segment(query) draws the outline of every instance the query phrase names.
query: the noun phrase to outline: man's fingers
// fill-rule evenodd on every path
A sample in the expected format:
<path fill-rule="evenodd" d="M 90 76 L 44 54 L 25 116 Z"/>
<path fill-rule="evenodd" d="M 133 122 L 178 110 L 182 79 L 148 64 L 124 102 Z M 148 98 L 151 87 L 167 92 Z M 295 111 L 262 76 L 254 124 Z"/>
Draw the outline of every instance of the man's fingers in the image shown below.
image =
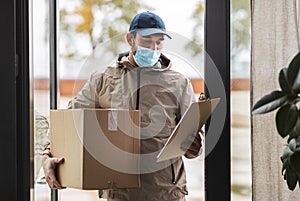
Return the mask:
<path fill-rule="evenodd" d="M 189 146 L 190 148 L 191 143 L 189 142 L 183 142 L 181 145 L 181 149 L 185 151 L 188 150 Z"/>
<path fill-rule="evenodd" d="M 199 150 L 200 150 L 202 146 L 202 142 L 201 137 L 199 134 L 196 134 L 196 136 L 194 135 L 190 135 L 185 142 L 181 144 L 181 148 L 184 152 L 185 150 L 185 156 L 188 158 L 193 158 L 198 156 Z"/>
<path fill-rule="evenodd" d="M 186 151 L 185 156 L 186 158 L 190 159 L 191 158 L 195 158 L 197 156 L 191 153 L 187 152 Z"/>
<path fill-rule="evenodd" d="M 64 187 L 56 180 L 54 180 L 53 183 L 54 184 L 54 188 L 58 189 L 62 189 L 66 188 Z"/>
<path fill-rule="evenodd" d="M 64 158 L 62 157 L 60 158 L 56 158 L 55 157 L 54 162 L 58 164 L 60 163 L 63 163 L 64 162 Z"/>
<path fill-rule="evenodd" d="M 57 180 L 55 176 L 48 176 L 47 175 L 46 180 L 50 188 L 55 189 L 63 189 L 66 188 L 62 186 Z"/>
<path fill-rule="evenodd" d="M 185 150 L 189 149 L 191 147 L 196 147 L 194 146 L 198 147 L 201 146 L 201 137 L 199 135 L 193 136 L 195 135 L 190 135 L 181 145 L 182 148 L 185 148 Z"/>
<path fill-rule="evenodd" d="M 64 158 L 62 157 L 60 158 L 49 158 L 43 162 L 43 167 L 45 175 L 45 178 L 50 188 L 57 189 L 62 189 L 64 188 L 59 182 L 56 178 L 55 174 L 55 170 L 57 165 L 64 162 Z"/>

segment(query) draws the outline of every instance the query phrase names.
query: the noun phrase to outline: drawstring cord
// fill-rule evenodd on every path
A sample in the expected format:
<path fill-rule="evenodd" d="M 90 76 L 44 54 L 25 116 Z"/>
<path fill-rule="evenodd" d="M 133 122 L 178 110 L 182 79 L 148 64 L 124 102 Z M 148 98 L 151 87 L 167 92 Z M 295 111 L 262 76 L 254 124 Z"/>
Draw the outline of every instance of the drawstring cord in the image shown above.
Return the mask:
<path fill-rule="evenodd" d="M 176 184 L 176 180 L 175 171 L 174 165 L 172 160 L 171 161 L 172 176 L 172 184 Z"/>
<path fill-rule="evenodd" d="M 141 71 L 138 67 L 137 69 L 137 90 L 136 105 L 136 110 L 139 110 L 139 106 L 140 96 L 140 75 Z"/>

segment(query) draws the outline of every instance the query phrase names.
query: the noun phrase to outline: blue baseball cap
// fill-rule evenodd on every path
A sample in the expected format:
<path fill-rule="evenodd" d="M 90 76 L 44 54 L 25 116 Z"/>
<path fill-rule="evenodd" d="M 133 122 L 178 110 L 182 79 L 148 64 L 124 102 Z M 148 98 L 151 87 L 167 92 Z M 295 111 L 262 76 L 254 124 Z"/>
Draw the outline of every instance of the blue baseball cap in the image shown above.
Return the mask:
<path fill-rule="evenodd" d="M 166 30 L 165 25 L 162 19 L 157 15 L 151 12 L 147 11 L 148 12 L 143 12 L 136 15 L 132 20 L 129 28 L 129 32 L 137 32 L 139 35 L 144 36 L 148 36 L 154 34 L 163 34 L 170 38 L 171 40 L 171 36 L 169 36 L 166 32 Z"/>

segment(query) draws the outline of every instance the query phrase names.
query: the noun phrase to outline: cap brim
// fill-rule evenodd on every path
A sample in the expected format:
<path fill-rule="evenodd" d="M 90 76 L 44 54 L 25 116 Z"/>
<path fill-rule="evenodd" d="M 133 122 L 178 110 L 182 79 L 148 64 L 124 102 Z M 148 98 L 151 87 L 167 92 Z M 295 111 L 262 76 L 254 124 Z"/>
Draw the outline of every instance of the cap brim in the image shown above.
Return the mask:
<path fill-rule="evenodd" d="M 167 37 L 171 39 L 173 38 L 164 31 L 160 29 L 154 28 L 147 28 L 145 29 L 137 29 L 133 31 L 136 31 L 139 35 L 144 36 L 149 36 L 155 34 L 163 34 L 167 36 Z"/>

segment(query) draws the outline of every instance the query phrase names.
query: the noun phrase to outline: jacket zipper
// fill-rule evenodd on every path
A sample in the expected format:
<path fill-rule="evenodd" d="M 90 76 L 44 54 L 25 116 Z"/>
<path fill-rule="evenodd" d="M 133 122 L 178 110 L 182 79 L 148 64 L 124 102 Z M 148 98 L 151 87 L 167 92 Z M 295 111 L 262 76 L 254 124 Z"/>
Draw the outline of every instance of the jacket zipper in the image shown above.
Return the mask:
<path fill-rule="evenodd" d="M 137 89 L 136 104 L 136 110 L 139 110 L 139 106 L 140 94 L 140 76 L 141 72 L 140 69 L 137 69 Z M 176 184 L 176 178 L 174 165 L 171 159 L 171 163 L 172 177 L 172 184 Z"/>

